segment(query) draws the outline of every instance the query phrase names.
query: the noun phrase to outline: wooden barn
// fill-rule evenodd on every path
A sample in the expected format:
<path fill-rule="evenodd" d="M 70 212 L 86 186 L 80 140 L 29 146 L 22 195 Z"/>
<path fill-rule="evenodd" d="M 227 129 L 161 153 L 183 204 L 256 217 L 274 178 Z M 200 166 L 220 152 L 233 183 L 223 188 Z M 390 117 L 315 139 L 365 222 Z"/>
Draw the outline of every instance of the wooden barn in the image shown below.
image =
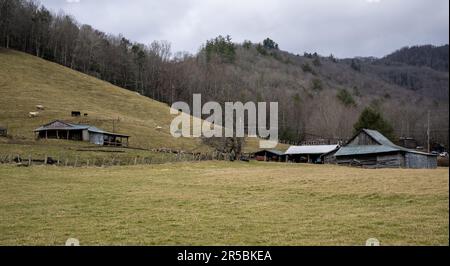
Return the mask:
<path fill-rule="evenodd" d="M 113 146 L 128 146 L 128 142 L 129 136 L 121 134 L 113 133 L 105 131 L 93 126 L 88 125 L 76 124 L 69 123 L 57 120 L 54 121 L 38 128 L 34 131 L 38 139 L 62 139 L 80 141 L 86 141 L 96 145 Z"/>
<path fill-rule="evenodd" d="M 254 154 L 255 159 L 258 161 L 269 161 L 284 162 L 286 157 L 286 155 L 282 151 L 271 149 L 273 150 L 262 150 L 255 153 Z"/>
<path fill-rule="evenodd" d="M 437 156 L 427 153 L 417 151 L 396 145 L 376 130 L 363 129 L 351 139 L 335 153 L 329 155 L 335 158 L 327 158 L 326 160 L 337 163 L 337 164 L 359 166 L 370 168 L 385 168 L 389 167 L 394 168 L 437 168 Z"/>
<path fill-rule="evenodd" d="M 322 158 L 323 155 L 331 152 L 338 149 L 338 145 L 305 145 L 301 146 L 290 146 L 285 153 L 288 157 L 289 161 L 300 163 L 302 162 L 307 163 L 323 163 Z"/>

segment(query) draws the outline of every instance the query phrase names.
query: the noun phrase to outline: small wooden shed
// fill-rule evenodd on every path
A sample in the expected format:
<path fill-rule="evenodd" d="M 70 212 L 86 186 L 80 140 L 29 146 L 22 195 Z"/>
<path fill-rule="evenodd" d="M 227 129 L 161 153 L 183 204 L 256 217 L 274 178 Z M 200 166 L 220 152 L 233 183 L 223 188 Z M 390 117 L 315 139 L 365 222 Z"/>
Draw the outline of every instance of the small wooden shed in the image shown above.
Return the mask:
<path fill-rule="evenodd" d="M 257 161 L 273 161 L 280 162 L 285 161 L 286 156 L 284 153 L 284 152 L 278 150 L 272 149 L 268 150 L 266 149 L 254 153 L 254 156 Z"/>
<path fill-rule="evenodd" d="M 129 136 L 122 134 L 108 132 L 91 125 L 76 124 L 65 122 L 58 120 L 49 123 L 38 128 L 34 131 L 37 138 L 46 139 L 61 139 L 81 141 L 87 141 L 93 144 L 99 145 L 110 146 L 128 146 L 128 142 Z"/>
<path fill-rule="evenodd" d="M 370 168 L 437 168 L 437 156 L 432 154 L 421 152 L 396 145 L 376 130 L 363 129 L 359 132 L 334 154 L 334 160 L 329 159 L 329 161 L 335 161 L 335 163 L 345 165 L 360 166 Z"/>

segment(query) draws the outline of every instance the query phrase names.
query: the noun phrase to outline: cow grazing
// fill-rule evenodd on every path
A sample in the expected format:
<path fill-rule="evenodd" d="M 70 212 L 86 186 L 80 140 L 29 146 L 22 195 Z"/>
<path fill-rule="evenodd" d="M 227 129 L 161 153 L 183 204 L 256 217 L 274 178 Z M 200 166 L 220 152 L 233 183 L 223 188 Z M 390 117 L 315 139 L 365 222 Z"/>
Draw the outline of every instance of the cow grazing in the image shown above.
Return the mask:
<path fill-rule="evenodd" d="M 43 110 L 46 108 L 42 105 L 36 105 L 37 110 Z"/>

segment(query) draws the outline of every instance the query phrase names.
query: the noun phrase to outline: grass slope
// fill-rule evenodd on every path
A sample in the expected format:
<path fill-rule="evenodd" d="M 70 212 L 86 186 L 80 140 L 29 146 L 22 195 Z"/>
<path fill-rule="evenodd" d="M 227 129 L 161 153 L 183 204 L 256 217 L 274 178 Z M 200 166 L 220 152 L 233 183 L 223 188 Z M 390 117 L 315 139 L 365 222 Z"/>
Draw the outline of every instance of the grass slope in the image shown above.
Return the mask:
<path fill-rule="evenodd" d="M 94 125 L 108 131 L 113 131 L 113 119 L 116 132 L 131 135 L 130 142 L 131 146 L 142 148 L 171 148 L 189 151 L 211 151 L 211 148 L 195 138 L 173 138 L 170 134 L 169 128 L 173 117 L 169 112 L 169 106 L 165 104 L 137 94 L 92 77 L 48 61 L 17 51 L 0 48 L 0 126 L 8 127 L 8 133 L 14 137 L 15 141 L 0 139 L 0 148 L 5 153 L 32 153 L 40 156 L 46 153 L 68 153 L 67 144 L 63 141 L 44 142 L 44 146 L 34 140 L 33 130 L 41 125 L 57 119 L 77 123 L 85 123 Z M 259 150 L 258 140 L 254 139 L 249 139 L 245 148 L 246 152 Z M 45 106 L 45 110 L 40 112 L 40 116 L 36 118 L 29 118 L 28 113 L 35 110 L 38 104 Z M 76 118 L 71 117 L 72 110 L 88 113 L 88 117 Z M 279 144 L 277 148 L 283 150 L 287 150 L 287 145 Z M 162 127 L 161 131 L 155 128 Z M 70 145 L 76 145 L 72 141 Z"/>
<path fill-rule="evenodd" d="M 33 129 L 41 125 L 56 119 L 78 123 L 89 123 L 108 131 L 113 131 L 113 119 L 115 119 L 115 131 L 131 135 L 130 145 L 138 147 L 151 148 L 167 147 L 192 151 L 209 149 L 197 139 L 187 138 L 173 138 L 168 131 L 173 117 L 169 114 L 169 106 L 164 104 L 81 73 L 27 54 L 10 50 L 0 49 L 0 124 L 7 126 L 10 134 L 19 139 L 33 140 Z M 45 109 L 38 118 L 28 118 L 28 113 L 36 110 L 35 106 L 39 104 L 45 105 Z M 84 113 L 88 113 L 88 117 L 75 119 L 71 117 L 71 110 L 78 110 Z M 163 130 L 156 130 L 159 125 Z"/>
<path fill-rule="evenodd" d="M 448 167 L 431 170 L 392 169 L 362 169 L 322 165 L 287 164 L 273 163 L 204 162 L 200 163 L 182 163 L 148 166 L 100 168 L 81 168 L 74 172 L 72 168 L 42 167 L 19 168 L 5 165 L 0 166 L 0 245 L 63 245 L 68 237 L 78 238 L 82 245 L 170 245 L 364 245 L 367 238 L 374 237 L 380 240 L 382 245 L 448 245 L 449 224 Z"/>

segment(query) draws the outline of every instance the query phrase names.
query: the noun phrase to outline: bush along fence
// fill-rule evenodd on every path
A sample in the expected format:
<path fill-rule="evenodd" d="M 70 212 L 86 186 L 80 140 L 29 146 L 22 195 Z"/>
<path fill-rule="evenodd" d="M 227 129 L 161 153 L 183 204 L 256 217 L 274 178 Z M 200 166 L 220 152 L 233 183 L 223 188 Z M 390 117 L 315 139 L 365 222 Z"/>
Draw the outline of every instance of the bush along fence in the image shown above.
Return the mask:
<path fill-rule="evenodd" d="M 101 167 L 116 166 L 139 165 L 145 165 L 169 163 L 180 162 L 191 162 L 200 161 L 219 160 L 234 161 L 230 154 L 217 152 L 201 154 L 203 153 L 179 153 L 159 152 L 161 153 L 154 156 L 114 157 L 90 158 L 75 156 L 76 157 L 62 156 L 46 156 L 11 154 L 0 154 L 0 164 L 14 164 L 20 167 L 26 167 L 36 165 L 49 165 L 71 167 Z"/>

